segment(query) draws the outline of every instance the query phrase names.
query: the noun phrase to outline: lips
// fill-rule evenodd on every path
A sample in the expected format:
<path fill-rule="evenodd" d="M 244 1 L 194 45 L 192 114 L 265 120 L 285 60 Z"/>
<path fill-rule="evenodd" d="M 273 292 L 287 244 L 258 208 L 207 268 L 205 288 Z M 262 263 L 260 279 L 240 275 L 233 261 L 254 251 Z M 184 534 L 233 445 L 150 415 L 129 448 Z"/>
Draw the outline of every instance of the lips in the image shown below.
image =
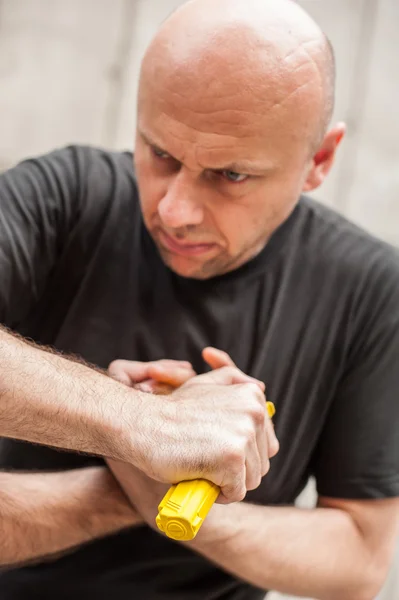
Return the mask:
<path fill-rule="evenodd" d="M 196 256 L 207 253 L 212 249 L 215 248 L 216 244 L 210 243 L 206 243 L 190 244 L 177 242 L 177 241 L 162 230 L 160 230 L 160 236 L 162 244 L 166 249 L 173 253 L 178 254 L 184 256 Z"/>

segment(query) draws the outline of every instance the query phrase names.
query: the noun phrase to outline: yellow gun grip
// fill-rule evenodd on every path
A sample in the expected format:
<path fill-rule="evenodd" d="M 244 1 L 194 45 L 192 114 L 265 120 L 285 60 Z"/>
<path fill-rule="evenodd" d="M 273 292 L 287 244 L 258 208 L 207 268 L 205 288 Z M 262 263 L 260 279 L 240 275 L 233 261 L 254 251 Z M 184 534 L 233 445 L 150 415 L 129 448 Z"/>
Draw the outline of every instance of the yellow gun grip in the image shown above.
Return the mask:
<path fill-rule="evenodd" d="M 196 479 L 198 480 L 184 481 L 170 487 L 170 488 L 158 507 L 159 512 L 156 521 L 158 528 L 162 531 L 169 537 L 175 540 L 186 541 L 192 540 L 196 535 L 203 522 L 217 498 L 220 492 L 220 488 L 216 485 L 204 479 Z"/>
<path fill-rule="evenodd" d="M 184 481 L 170 487 L 170 488 L 159 505 L 156 523 L 159 529 L 172 539 L 182 541 L 189 541 L 195 538 L 203 522 L 217 498 L 220 492 L 220 488 L 215 484 L 203 479 Z M 275 413 L 275 408 L 273 403 L 267 402 L 266 406 L 269 417 L 272 418 Z"/>

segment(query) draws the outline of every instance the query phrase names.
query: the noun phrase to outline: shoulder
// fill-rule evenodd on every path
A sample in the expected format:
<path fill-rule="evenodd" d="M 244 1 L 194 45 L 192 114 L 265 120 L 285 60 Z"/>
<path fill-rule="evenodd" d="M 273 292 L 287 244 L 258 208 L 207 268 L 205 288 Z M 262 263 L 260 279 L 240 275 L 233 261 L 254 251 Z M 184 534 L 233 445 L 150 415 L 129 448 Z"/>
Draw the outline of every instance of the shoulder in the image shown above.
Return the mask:
<path fill-rule="evenodd" d="M 363 229 L 333 210 L 307 197 L 302 197 L 300 203 L 300 226 L 303 252 L 299 254 L 313 265 L 313 273 L 317 273 L 320 299 L 327 292 L 330 296 L 330 302 L 335 303 L 336 307 L 342 305 L 346 321 L 352 323 L 353 329 L 361 338 L 376 327 L 384 326 L 399 331 L 399 250 Z"/>
<path fill-rule="evenodd" d="M 300 202 L 299 219 L 301 232 L 302 246 L 307 258 L 329 272 L 336 272 L 343 277 L 347 277 L 361 285 L 382 282 L 391 283 L 395 288 L 399 283 L 399 250 L 360 227 L 334 210 L 304 195 Z"/>
<path fill-rule="evenodd" d="M 131 193 L 136 187 L 133 163 L 133 156 L 131 152 L 115 152 L 96 147 L 79 145 L 62 147 L 37 157 L 27 158 L 8 172 L 10 178 L 20 181 L 27 177 L 57 193 L 65 195 L 72 192 L 81 200 L 88 196 L 94 195 L 100 197 L 112 196 L 114 191 Z"/>
<path fill-rule="evenodd" d="M 80 194 L 88 210 L 102 205 L 106 209 L 117 211 L 128 205 L 137 204 L 138 193 L 133 162 L 133 154 L 129 152 L 110 151 L 99 148 L 87 147 L 75 147 L 74 150 L 78 158 L 78 176 L 80 183 Z"/>
<path fill-rule="evenodd" d="M 98 147 L 78 145 L 73 145 L 57 149 L 43 156 L 25 161 L 32 168 L 45 174 L 46 179 L 50 181 L 54 195 L 61 199 L 61 205 L 63 212 L 71 209 L 75 216 L 75 220 L 85 223 L 89 227 L 93 227 L 95 223 L 102 223 L 112 215 L 120 216 L 127 207 L 135 212 L 139 209 L 138 194 L 133 163 L 133 156 L 131 152 L 125 152 L 111 151 Z"/>

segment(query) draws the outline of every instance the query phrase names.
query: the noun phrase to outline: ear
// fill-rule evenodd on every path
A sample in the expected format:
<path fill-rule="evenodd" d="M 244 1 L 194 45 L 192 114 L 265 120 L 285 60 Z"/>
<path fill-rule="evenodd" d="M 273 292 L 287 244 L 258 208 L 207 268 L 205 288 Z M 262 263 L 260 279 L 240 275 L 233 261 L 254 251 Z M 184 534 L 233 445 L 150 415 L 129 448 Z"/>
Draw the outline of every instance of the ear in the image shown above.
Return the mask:
<path fill-rule="evenodd" d="M 304 192 L 311 191 L 319 187 L 324 181 L 331 169 L 335 158 L 337 149 L 344 136 L 346 131 L 346 127 L 344 123 L 340 123 L 327 132 L 320 147 L 312 159 L 311 164 L 303 189 Z"/>

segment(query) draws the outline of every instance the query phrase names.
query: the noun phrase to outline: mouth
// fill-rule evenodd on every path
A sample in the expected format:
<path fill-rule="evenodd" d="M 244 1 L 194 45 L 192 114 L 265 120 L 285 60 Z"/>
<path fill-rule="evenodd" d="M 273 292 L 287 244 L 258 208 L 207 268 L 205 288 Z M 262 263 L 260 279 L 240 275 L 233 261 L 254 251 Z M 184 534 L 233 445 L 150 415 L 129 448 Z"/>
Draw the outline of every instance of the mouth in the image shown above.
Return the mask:
<path fill-rule="evenodd" d="M 162 246 L 170 252 L 176 254 L 183 256 L 200 256 L 208 253 L 216 247 L 216 244 L 212 243 L 182 243 L 177 241 L 162 230 L 159 230 L 159 235 Z"/>

